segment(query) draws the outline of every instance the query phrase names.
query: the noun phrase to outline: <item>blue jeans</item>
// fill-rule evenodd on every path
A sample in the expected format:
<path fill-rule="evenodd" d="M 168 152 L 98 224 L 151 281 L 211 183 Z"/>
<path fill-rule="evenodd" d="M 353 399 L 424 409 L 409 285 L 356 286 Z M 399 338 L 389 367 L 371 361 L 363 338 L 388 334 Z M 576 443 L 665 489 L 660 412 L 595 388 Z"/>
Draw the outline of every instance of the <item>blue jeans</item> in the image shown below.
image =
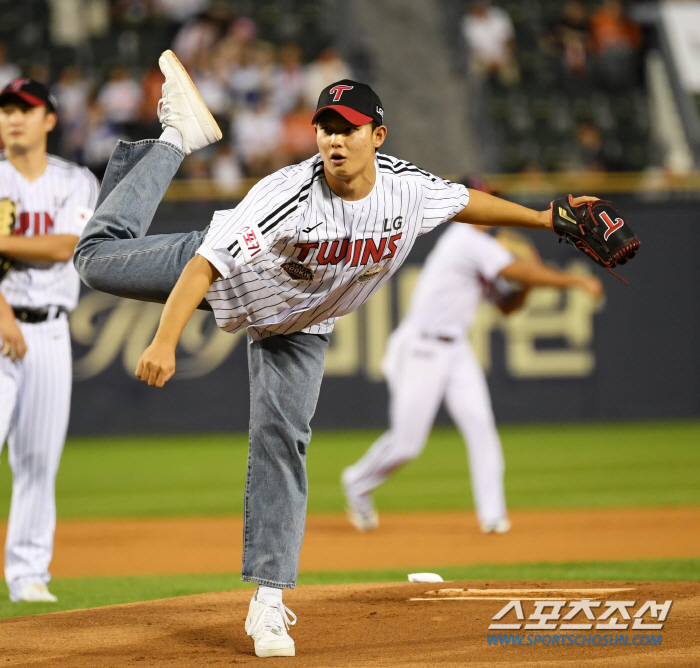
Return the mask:
<path fill-rule="evenodd" d="M 248 342 L 250 398 L 249 452 L 245 496 L 244 538 L 242 580 L 292 589 L 297 579 L 299 555 L 304 533 L 308 488 L 306 472 L 306 453 L 311 437 L 310 422 L 315 410 L 323 374 L 328 336 L 297 333 Z M 74 264 L 83 281 L 92 288 L 115 295 L 148 301 L 165 302 L 186 264 L 194 255 L 206 232 L 145 236 L 157 208 L 184 155 L 172 145 L 155 140 L 132 143 L 119 142 L 109 162 L 95 211 L 76 248 Z"/>

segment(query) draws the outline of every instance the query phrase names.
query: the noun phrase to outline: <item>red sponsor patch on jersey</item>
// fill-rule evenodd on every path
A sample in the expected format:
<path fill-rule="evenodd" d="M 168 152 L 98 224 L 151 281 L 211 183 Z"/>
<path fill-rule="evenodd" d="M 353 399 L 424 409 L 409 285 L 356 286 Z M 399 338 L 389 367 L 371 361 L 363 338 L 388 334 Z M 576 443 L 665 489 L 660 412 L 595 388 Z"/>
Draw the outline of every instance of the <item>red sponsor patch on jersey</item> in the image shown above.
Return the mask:
<path fill-rule="evenodd" d="M 235 236 L 238 242 L 244 258 L 245 263 L 249 263 L 263 254 L 267 249 L 267 244 L 264 237 L 258 227 L 255 223 L 251 223 L 240 229 L 235 232 Z"/>

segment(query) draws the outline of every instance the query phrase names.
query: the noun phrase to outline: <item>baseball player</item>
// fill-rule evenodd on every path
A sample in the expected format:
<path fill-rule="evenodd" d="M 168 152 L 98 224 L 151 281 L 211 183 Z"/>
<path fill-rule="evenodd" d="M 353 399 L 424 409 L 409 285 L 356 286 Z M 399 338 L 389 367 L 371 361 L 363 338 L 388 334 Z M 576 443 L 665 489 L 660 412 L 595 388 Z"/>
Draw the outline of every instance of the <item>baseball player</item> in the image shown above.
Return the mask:
<path fill-rule="evenodd" d="M 0 448 L 7 438 L 13 482 L 5 555 L 5 574 L 11 601 L 57 601 L 47 588 L 56 520 L 55 499 L 55 480 L 68 426 L 71 389 L 71 353 L 68 316 L 78 300 L 79 280 L 71 261 L 76 243 L 94 207 L 99 188 L 96 178 L 86 169 L 46 154 L 47 135 L 56 125 L 55 106 L 46 86 L 27 78 L 16 79 L 0 92 L 0 134 L 6 150 L 0 156 L 0 252 L 3 276 L 0 280 L 0 335 L 2 339 L 0 362 Z"/>
<path fill-rule="evenodd" d="M 377 528 L 378 520 L 371 494 L 390 474 L 422 452 L 442 399 L 467 444 L 475 506 L 481 528 L 484 533 L 504 533 L 510 529 L 503 483 L 504 463 L 485 376 L 466 335 L 474 321 L 482 295 L 486 292 L 506 314 L 521 306 L 528 288 L 536 286 L 579 287 L 596 299 L 602 295 L 602 285 L 596 277 L 578 275 L 553 269 L 542 264 L 533 248 L 529 260 L 518 259 L 498 241 L 476 227 L 454 223 L 443 234 L 429 255 L 422 270 L 406 317 L 390 338 L 383 365 L 390 393 L 389 428 L 357 463 L 345 469 L 341 479 L 347 502 L 349 520 L 360 532 Z M 526 288 L 511 292 L 509 281 L 514 281 Z"/>
<path fill-rule="evenodd" d="M 245 495 L 242 579 L 259 585 L 250 605 L 246 625 L 258 656 L 292 656 L 295 648 L 287 628 L 297 620 L 282 602 L 282 589 L 295 587 L 305 521 L 307 489 L 305 462 L 330 333 L 339 317 L 356 309 L 387 281 L 405 259 L 417 236 L 448 220 L 552 230 L 551 212 L 538 212 L 443 180 L 409 163 L 377 152 L 387 133 L 381 101 L 368 85 L 345 79 L 322 90 L 314 117 L 319 155 L 262 179 L 234 209 L 215 212 L 209 228 L 192 233 L 144 236 L 163 195 L 185 155 L 221 138 L 221 133 L 182 66 L 171 52 L 164 52 L 159 62 L 166 79 L 158 115 L 164 129 L 160 139 L 118 144 L 106 171 L 96 210 L 75 250 L 74 264 L 86 284 L 112 294 L 165 303 L 158 331 L 137 365 L 136 375 L 150 385 L 162 387 L 175 373 L 175 351 L 179 336 L 195 309 L 208 303 L 220 328 L 230 332 L 247 328 L 251 404 L 248 470 Z"/>

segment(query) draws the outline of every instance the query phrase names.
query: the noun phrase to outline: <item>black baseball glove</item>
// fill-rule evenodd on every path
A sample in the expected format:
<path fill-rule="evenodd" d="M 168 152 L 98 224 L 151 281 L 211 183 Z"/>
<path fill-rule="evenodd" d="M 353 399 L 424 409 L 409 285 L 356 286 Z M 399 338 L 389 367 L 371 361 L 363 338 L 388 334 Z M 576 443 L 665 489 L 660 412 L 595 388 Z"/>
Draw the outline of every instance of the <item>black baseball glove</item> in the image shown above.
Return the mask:
<path fill-rule="evenodd" d="M 563 240 L 574 245 L 600 265 L 609 269 L 625 263 L 634 257 L 640 246 L 640 242 L 631 228 L 609 201 L 597 200 L 574 205 L 572 195 L 553 200 L 551 207 L 553 229 Z"/>
<path fill-rule="evenodd" d="M 10 270 L 14 264 L 14 260 L 10 258 L 0 255 L 0 283 L 6 275 Z"/>

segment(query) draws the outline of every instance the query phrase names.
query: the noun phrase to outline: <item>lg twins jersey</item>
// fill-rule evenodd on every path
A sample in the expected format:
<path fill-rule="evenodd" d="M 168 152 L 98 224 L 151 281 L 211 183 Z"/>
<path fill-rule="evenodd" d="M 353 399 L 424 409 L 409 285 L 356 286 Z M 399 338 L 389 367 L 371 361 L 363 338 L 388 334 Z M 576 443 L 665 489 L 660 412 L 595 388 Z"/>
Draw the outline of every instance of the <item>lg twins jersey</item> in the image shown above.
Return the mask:
<path fill-rule="evenodd" d="M 70 234 L 80 236 L 94 208 L 99 190 L 99 182 L 87 169 L 53 156 L 48 156 L 48 166 L 42 175 L 33 182 L 27 181 L 12 165 L 4 154 L 0 154 L 0 214 L 14 217 L 14 234 L 30 237 L 47 234 Z M 77 302 L 80 282 L 71 260 L 49 264 L 17 262 L 0 284 L 0 292 L 11 306 L 35 309 L 44 309 L 50 306 L 60 306 L 72 311 Z"/>
<path fill-rule="evenodd" d="M 339 317 L 356 309 L 384 284 L 406 258 L 417 237 L 456 215 L 468 204 L 469 194 L 464 186 L 445 181 L 408 163 L 383 154 L 376 154 L 376 182 L 370 194 L 360 201 L 346 202 L 331 191 L 325 179 L 322 158 L 318 155 L 300 164 L 283 169 L 260 181 L 234 210 L 216 211 L 208 232 L 198 252 L 212 263 L 224 278 L 215 282 L 207 295 L 220 327 L 232 332 L 246 326 L 253 339 L 296 332 L 329 333 Z"/>
<path fill-rule="evenodd" d="M 419 333 L 456 338 L 463 337 L 473 323 L 477 309 L 482 298 L 483 284 L 492 282 L 503 269 L 515 260 L 514 256 L 491 236 L 469 225 L 454 223 L 442 235 L 426 260 L 418 280 L 407 315 L 400 326 L 401 331 L 411 330 Z"/>

